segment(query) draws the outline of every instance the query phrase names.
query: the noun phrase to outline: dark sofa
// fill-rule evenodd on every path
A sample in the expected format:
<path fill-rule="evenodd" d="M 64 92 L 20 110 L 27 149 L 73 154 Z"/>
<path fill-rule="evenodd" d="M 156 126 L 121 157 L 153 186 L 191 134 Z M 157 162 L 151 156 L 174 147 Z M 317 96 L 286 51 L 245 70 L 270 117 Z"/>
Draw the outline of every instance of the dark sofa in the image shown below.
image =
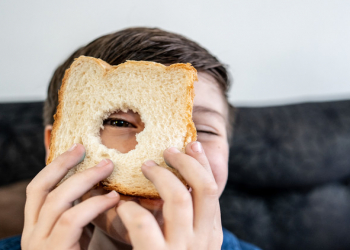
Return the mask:
<path fill-rule="evenodd" d="M 229 178 L 227 186 L 221 199 L 222 217 L 223 225 L 234 233 L 240 238 L 253 243 L 267 250 L 294 249 L 321 250 L 350 249 L 350 165 L 350 101 L 335 101 L 331 102 L 310 103 L 260 108 L 237 108 L 234 135 L 230 152 Z M 44 165 L 43 129 L 41 116 L 42 102 L 35 103 L 12 103 L 0 104 L 0 238 L 19 233 L 23 220 L 23 209 L 26 184 Z M 15 225 L 7 222 L 17 220 Z"/>

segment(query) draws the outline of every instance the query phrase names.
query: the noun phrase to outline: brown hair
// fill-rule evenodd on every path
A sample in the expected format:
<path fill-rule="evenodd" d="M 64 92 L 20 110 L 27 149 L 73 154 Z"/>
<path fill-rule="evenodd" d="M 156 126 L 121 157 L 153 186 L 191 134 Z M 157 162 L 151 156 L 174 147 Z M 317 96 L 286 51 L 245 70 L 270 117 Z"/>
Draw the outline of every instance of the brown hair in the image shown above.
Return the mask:
<path fill-rule="evenodd" d="M 128 28 L 121 31 L 103 36 L 82 47 L 76 51 L 61 65 L 55 71 L 49 85 L 47 98 L 44 104 L 44 111 L 43 116 L 45 125 L 53 124 L 54 120 L 53 117 L 56 112 L 56 108 L 58 104 L 58 91 L 61 85 L 65 70 L 69 68 L 74 59 L 82 55 L 89 56 L 101 59 L 112 65 L 117 65 L 128 60 L 137 60 L 152 61 L 164 64 L 183 63 L 190 63 L 196 68 L 198 72 L 205 72 L 212 76 L 218 83 L 228 106 L 228 112 L 227 131 L 229 139 L 232 131 L 233 116 L 232 107 L 227 100 L 227 95 L 230 85 L 230 77 L 224 65 L 216 58 L 198 44 L 180 35 L 172 33 L 155 28 Z"/>

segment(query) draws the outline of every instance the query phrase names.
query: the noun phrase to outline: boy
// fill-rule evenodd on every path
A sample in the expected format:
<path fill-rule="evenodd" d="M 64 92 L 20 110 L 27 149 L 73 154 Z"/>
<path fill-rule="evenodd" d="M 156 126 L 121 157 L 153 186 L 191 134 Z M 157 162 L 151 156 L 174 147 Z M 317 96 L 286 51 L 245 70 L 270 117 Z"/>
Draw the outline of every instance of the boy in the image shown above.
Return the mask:
<path fill-rule="evenodd" d="M 164 157 L 168 164 L 178 170 L 192 189 L 190 193 L 175 176 L 165 169 L 158 167 L 154 161 L 146 161 L 142 166 L 142 172 L 155 186 L 160 194 L 162 200 L 151 200 L 120 195 L 113 191 L 108 193 L 101 188 L 89 191 L 94 185 L 111 174 L 114 164 L 107 158 L 94 167 L 71 177 L 58 187 L 54 188 L 68 171 L 84 158 L 84 147 L 76 143 L 71 149 L 61 155 L 39 173 L 27 187 L 27 199 L 25 211 L 25 223 L 21 244 L 23 250 L 32 249 L 132 249 L 161 249 L 258 249 L 252 245 L 239 241 L 230 233 L 222 229 L 220 215 L 219 198 L 227 181 L 228 165 L 229 139 L 231 131 L 230 106 L 226 97 L 229 86 L 228 74 L 222 64 L 207 51 L 195 43 L 181 36 L 157 29 L 141 28 L 131 28 L 99 38 L 78 50 L 56 70 L 50 84 L 44 108 L 45 138 L 45 146 L 48 153 L 54 115 L 56 111 L 58 92 L 64 73 L 74 59 L 82 55 L 100 58 L 113 66 L 129 60 L 140 60 L 153 61 L 167 65 L 175 63 L 191 63 L 198 71 L 198 82 L 195 82 L 195 94 L 193 116 L 198 135 L 198 141 L 188 144 L 185 154 L 178 152 L 174 147 L 164 151 Z M 111 123 L 105 124 L 105 129 L 101 131 L 102 142 L 115 148 L 135 145 L 133 141 L 123 142 L 116 137 L 116 143 L 109 141 L 111 128 L 118 133 L 132 137 L 137 129 L 142 127 L 138 114 L 118 112 L 110 116 L 116 121 L 122 121 L 128 125 L 121 128 Z"/>

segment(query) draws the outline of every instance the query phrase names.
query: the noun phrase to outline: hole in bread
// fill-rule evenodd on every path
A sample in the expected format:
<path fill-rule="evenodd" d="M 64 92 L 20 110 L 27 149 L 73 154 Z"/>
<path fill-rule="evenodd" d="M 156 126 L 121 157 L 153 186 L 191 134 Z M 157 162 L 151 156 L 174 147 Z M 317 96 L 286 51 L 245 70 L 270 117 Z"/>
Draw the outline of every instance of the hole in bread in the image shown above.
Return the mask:
<path fill-rule="evenodd" d="M 127 112 L 117 111 L 111 114 L 108 118 L 103 121 L 103 127 L 100 131 L 100 135 L 102 144 L 111 149 L 115 149 L 122 153 L 126 153 L 134 149 L 138 143 L 136 139 L 136 134 L 142 132 L 144 128 L 144 124 L 141 119 L 140 115 L 136 112 L 131 111 L 133 110 L 128 110 Z"/>

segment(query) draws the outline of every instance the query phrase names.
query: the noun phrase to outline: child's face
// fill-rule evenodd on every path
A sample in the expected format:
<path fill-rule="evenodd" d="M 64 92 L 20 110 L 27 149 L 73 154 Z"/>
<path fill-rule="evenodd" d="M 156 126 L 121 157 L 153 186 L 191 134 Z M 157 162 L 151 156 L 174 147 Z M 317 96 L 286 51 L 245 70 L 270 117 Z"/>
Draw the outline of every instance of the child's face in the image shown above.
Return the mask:
<path fill-rule="evenodd" d="M 205 73 L 198 73 L 198 82 L 194 83 L 195 93 L 193 113 L 193 118 L 197 131 L 198 136 L 197 140 L 201 143 L 208 159 L 221 195 L 226 183 L 228 174 L 228 160 L 229 148 L 227 140 L 226 124 L 227 116 L 227 107 L 218 85 L 212 77 Z M 141 120 L 138 114 L 131 111 L 127 113 L 119 112 L 111 115 L 104 123 L 104 128 L 101 132 L 101 140 L 103 144 L 110 148 L 114 148 L 124 153 L 134 149 L 137 143 L 135 138 L 135 134 L 140 132 L 144 129 L 144 125 Z M 121 240 L 124 236 L 125 230 L 117 224 L 121 224 L 114 207 L 94 220 L 94 224 L 114 238 Z M 134 197 L 122 196 L 121 199 L 130 200 L 134 200 L 152 212 L 161 225 L 162 221 L 161 209 L 162 201 L 152 201 Z M 95 195 L 96 191 L 92 191 L 85 195 L 82 199 Z"/>
<path fill-rule="evenodd" d="M 195 93 L 193 113 L 193 120 L 197 130 L 198 136 L 197 140 L 202 143 L 202 145 L 209 161 L 221 194 L 225 185 L 227 177 L 228 149 L 226 127 L 227 109 L 221 93 L 213 78 L 207 74 L 203 73 L 198 73 L 199 81 L 194 83 Z M 101 129 L 100 134 L 102 143 L 109 148 L 114 148 L 122 153 L 126 153 L 135 148 L 137 144 L 135 135 L 144 129 L 144 124 L 141 119 L 140 115 L 129 110 L 127 113 L 120 111 L 112 114 L 104 122 L 104 129 Z"/>
<path fill-rule="evenodd" d="M 197 139 L 202 145 L 209 162 L 220 192 L 220 196 L 226 184 L 228 173 L 228 163 L 229 147 L 227 139 L 226 123 L 228 118 L 228 108 L 225 102 L 224 97 L 220 90 L 218 85 L 214 79 L 210 75 L 203 73 L 198 73 L 198 82 L 195 82 L 195 93 L 193 113 L 193 118 L 197 131 L 198 136 Z"/>

